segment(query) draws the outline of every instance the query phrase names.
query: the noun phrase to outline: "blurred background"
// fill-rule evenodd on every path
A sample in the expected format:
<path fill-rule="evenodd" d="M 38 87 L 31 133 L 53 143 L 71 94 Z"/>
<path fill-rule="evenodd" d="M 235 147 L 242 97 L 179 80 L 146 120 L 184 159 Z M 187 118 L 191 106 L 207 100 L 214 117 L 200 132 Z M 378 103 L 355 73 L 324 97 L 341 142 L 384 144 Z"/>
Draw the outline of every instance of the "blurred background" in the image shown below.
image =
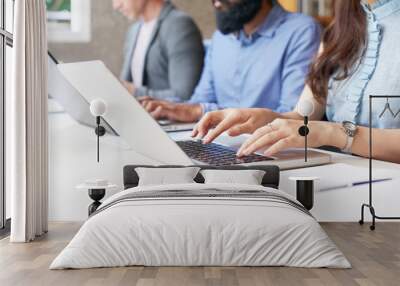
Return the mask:
<path fill-rule="evenodd" d="M 111 70 L 115 75 L 119 75 L 122 64 L 122 53 L 125 40 L 125 35 L 129 26 L 132 24 L 123 16 L 119 12 L 113 11 L 111 0 L 100 0 L 95 1 L 91 1 L 90 9 L 91 19 L 91 33 L 89 41 L 85 42 L 78 42 L 62 41 L 62 39 L 57 39 L 53 41 L 49 36 L 49 49 L 55 56 L 59 60 L 66 62 L 101 59 Z M 172 2 L 178 7 L 192 16 L 200 28 L 204 38 L 209 38 L 215 30 L 214 12 L 210 1 L 200 0 L 173 0 Z M 47 6 L 54 9 L 57 5 L 53 5 L 58 3 L 59 7 L 70 7 L 64 3 L 71 3 L 71 0 L 51 0 L 46 2 L 54 4 Z M 53 29 L 54 26 L 49 25 L 49 29 Z M 78 0 L 83 2 L 88 0 Z"/>
<path fill-rule="evenodd" d="M 100 59 L 108 66 L 115 75 L 119 75 L 122 63 L 122 52 L 125 39 L 125 35 L 130 24 L 120 13 L 113 11 L 112 4 L 112 0 L 99 0 L 95 1 L 85 0 L 46 0 L 48 9 L 49 31 L 49 49 L 56 57 L 59 61 L 69 62 Z M 208 39 L 215 30 L 215 24 L 214 13 L 211 1 L 203 0 L 171 0 L 175 5 L 192 16 L 202 32 L 204 39 Z M 331 19 L 332 12 L 331 5 L 333 0 L 280 0 L 280 3 L 287 9 L 291 11 L 302 12 L 318 17 L 324 24 Z M 70 30 L 75 30 L 75 33 L 63 32 L 63 27 L 68 26 Z"/>

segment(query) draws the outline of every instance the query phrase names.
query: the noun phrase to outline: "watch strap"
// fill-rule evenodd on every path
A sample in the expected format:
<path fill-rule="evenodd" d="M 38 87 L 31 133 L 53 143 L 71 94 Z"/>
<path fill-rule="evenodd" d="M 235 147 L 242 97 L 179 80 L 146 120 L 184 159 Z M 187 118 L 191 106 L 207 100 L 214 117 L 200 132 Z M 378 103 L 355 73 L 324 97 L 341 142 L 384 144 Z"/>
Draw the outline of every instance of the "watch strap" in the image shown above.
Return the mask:
<path fill-rule="evenodd" d="M 346 140 L 346 144 L 344 148 L 341 151 L 345 153 L 350 154 L 352 153 L 352 147 L 354 139 L 355 136 L 357 132 L 357 128 L 355 124 L 351 122 L 345 121 L 342 125 L 344 133 L 345 133 L 347 137 Z M 355 127 L 353 128 L 349 128 L 348 124 L 350 124 Z"/>
<path fill-rule="evenodd" d="M 352 137 L 347 134 L 345 135 L 347 135 L 346 144 L 344 148 L 343 147 L 342 152 L 343 152 L 347 154 L 351 154 L 352 152 L 352 147 L 354 139 L 354 137 Z"/>

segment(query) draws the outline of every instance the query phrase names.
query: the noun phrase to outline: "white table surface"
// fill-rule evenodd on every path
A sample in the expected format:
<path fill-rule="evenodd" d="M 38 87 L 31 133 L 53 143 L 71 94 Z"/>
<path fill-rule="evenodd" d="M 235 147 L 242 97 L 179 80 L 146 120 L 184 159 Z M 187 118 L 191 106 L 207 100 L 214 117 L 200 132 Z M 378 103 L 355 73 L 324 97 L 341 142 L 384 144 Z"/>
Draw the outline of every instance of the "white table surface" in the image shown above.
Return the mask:
<path fill-rule="evenodd" d="M 96 163 L 96 137 L 93 129 L 76 123 L 70 116 L 64 113 L 49 115 L 50 166 L 49 183 L 49 219 L 55 221 L 84 221 L 87 217 L 87 206 L 91 201 L 86 194 L 74 191 L 75 187 L 89 178 L 94 179 L 105 179 L 119 186 L 123 186 L 122 171 L 124 166 L 130 164 L 155 164 L 156 162 L 137 153 L 125 143 L 121 139 L 106 135 L 100 142 L 100 163 Z M 359 221 L 361 203 L 368 200 L 368 185 L 358 187 L 315 193 L 315 206 L 312 212 L 319 221 Z M 374 169 L 387 169 L 393 171 L 395 180 L 377 184 L 374 188 L 374 197 L 377 213 L 382 216 L 395 215 L 400 215 L 400 165 L 382 162 L 374 162 Z M 366 168 L 367 169 L 369 160 L 346 155 L 332 154 L 334 163 L 345 163 Z M 287 179 L 293 176 L 300 176 L 296 170 L 281 171 L 281 181 L 280 188 L 292 195 L 295 193 L 295 183 Z M 223 143 L 237 146 L 242 139 L 229 139 L 225 138 L 218 139 Z M 174 139 L 184 139 L 189 137 L 190 131 L 173 134 Z M 107 197 L 119 191 L 121 187 L 107 192 Z M 342 175 L 351 177 L 351 173 Z"/>
<path fill-rule="evenodd" d="M 316 191 L 314 207 L 311 213 L 320 221 L 358 221 L 360 218 L 362 203 L 368 202 L 369 185 L 364 185 L 355 187 L 320 192 Z M 400 216 L 400 164 L 396 164 L 392 163 L 373 160 L 373 169 L 375 172 L 381 170 L 389 170 L 390 174 L 387 175 L 394 179 L 386 182 L 378 183 L 373 185 L 373 201 L 378 215 L 383 216 Z M 353 166 L 364 168 L 367 176 L 369 170 L 369 160 L 367 159 L 354 156 L 325 151 L 320 151 L 332 155 L 332 164 L 339 163 L 347 164 Z M 296 192 L 296 183 L 288 178 L 293 177 L 301 177 L 302 170 L 306 169 L 291 170 L 281 171 L 281 176 L 280 189 L 294 196 Z M 225 136 L 216 140 L 218 142 L 230 146 L 237 147 L 245 138 L 229 138 Z M 176 140 L 182 140 L 190 137 L 190 132 L 179 132 L 171 135 Z M 322 181 L 332 175 L 328 173 L 320 176 L 318 181 Z M 366 212 L 366 220 L 370 220 L 369 212 Z M 343 174 L 343 176 L 348 176 L 351 182 L 351 174 Z"/>

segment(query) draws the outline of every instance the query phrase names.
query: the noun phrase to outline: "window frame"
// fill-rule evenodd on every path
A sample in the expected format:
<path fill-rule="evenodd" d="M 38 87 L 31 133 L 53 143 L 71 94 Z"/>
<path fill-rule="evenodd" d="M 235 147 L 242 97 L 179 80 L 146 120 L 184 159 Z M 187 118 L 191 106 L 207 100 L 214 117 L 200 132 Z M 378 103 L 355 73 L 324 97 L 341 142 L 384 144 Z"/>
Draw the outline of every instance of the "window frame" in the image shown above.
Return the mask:
<path fill-rule="evenodd" d="M 0 70 L 0 237 L 8 233 L 10 228 L 10 220 L 6 218 L 6 198 L 5 175 L 5 130 L 6 126 L 5 121 L 5 114 L 6 78 L 6 72 L 7 46 L 13 49 L 13 34 L 8 31 L 6 26 L 7 18 L 7 13 L 6 4 L 6 0 L 0 0 L 1 9 L 0 34 L 0 57 L 1 61 Z M 12 1 L 13 9 L 12 7 L 13 14 L 14 14 L 15 0 L 8 0 Z M 11 15 L 12 18 L 14 15 Z"/>

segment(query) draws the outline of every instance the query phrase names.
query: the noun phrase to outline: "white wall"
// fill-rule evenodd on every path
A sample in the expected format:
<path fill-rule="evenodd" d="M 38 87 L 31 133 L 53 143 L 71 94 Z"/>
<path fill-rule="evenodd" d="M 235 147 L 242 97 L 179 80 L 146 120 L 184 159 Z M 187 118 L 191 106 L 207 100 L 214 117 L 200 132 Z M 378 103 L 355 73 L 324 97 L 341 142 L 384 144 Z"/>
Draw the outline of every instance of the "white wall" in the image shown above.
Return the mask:
<path fill-rule="evenodd" d="M 87 217 L 87 208 L 92 202 L 88 196 L 87 191 L 78 190 L 74 187 L 88 179 L 106 179 L 113 183 L 118 184 L 120 191 L 122 187 L 123 166 L 130 164 L 144 164 L 153 162 L 146 158 L 135 153 L 123 142 L 113 136 L 107 136 L 101 138 L 100 151 L 100 163 L 97 163 L 96 154 L 96 136 L 94 133 L 94 129 L 77 123 L 67 114 L 63 113 L 57 113 L 55 114 L 49 114 L 49 217 L 50 221 L 84 221 Z M 117 190 L 111 192 L 107 192 L 107 197 L 117 191 Z"/>

